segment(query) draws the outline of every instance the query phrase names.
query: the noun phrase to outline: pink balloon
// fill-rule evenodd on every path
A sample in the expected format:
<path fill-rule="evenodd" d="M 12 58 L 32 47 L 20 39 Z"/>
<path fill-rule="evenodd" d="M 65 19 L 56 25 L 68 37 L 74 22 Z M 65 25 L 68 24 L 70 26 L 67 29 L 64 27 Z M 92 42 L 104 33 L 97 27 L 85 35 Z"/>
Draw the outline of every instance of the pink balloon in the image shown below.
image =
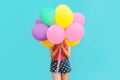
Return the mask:
<path fill-rule="evenodd" d="M 42 23 L 39 17 L 36 19 L 36 24 Z"/>
<path fill-rule="evenodd" d="M 78 23 L 74 23 L 69 27 L 67 28 L 66 32 L 66 36 L 69 40 L 74 41 L 76 41 L 81 40 L 84 34 L 84 29 L 82 25 Z"/>
<path fill-rule="evenodd" d="M 48 40 L 55 44 L 59 44 L 60 43 L 64 40 L 65 34 L 65 33 L 64 29 L 58 26 L 58 25 L 54 25 L 50 27 L 49 27 L 47 32 L 47 36 Z"/>
<path fill-rule="evenodd" d="M 76 12 L 74 14 L 74 18 L 73 23 L 79 23 L 83 25 L 85 21 L 85 18 L 83 14 Z"/>

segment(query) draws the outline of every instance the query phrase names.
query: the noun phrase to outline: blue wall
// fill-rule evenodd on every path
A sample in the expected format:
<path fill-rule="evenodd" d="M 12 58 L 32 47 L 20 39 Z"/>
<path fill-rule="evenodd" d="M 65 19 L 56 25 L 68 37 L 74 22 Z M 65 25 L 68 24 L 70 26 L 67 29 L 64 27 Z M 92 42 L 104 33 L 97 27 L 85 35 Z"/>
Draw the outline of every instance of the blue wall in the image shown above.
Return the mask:
<path fill-rule="evenodd" d="M 0 80 L 52 80 L 51 78 L 51 74 L 49 71 L 50 60 L 49 49 L 46 48 L 40 45 L 39 42 L 34 39 L 31 34 L 31 30 L 35 23 L 35 21 L 39 14 L 39 12 L 43 7 L 50 6 L 55 7 L 60 4 L 64 3 L 68 5 L 72 8 L 73 11 L 78 11 L 83 13 L 86 17 L 85 31 L 85 35 L 83 39 L 79 45 L 75 47 L 72 48 L 70 62 L 71 60 L 72 71 L 70 75 L 70 80 L 120 80 L 120 76 L 119 78 L 120 72 L 120 45 L 120 35 L 119 37 L 120 31 L 120 11 L 119 6 L 120 8 L 119 0 L 1 0 L 0 3 Z"/>

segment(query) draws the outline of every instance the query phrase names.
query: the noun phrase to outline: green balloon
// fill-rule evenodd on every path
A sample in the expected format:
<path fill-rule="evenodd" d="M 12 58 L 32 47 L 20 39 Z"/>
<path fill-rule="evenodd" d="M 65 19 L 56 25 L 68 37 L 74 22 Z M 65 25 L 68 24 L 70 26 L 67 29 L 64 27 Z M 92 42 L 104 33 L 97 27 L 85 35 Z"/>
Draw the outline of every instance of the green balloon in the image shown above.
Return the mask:
<path fill-rule="evenodd" d="M 54 9 L 50 7 L 49 7 L 42 9 L 40 12 L 40 16 L 41 22 L 47 25 L 48 26 L 54 25 L 55 23 L 55 15 L 56 13 Z"/>

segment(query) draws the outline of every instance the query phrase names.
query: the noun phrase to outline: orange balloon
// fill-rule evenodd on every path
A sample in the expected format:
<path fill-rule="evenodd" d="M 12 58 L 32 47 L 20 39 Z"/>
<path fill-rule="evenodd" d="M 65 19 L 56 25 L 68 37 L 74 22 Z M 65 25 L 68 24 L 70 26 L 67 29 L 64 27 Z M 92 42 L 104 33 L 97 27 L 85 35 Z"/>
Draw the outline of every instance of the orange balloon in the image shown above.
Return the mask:
<path fill-rule="evenodd" d="M 79 41 L 71 41 L 67 39 L 65 39 L 66 44 L 69 46 L 75 46 L 79 44 L 80 43 L 80 39 Z"/>
<path fill-rule="evenodd" d="M 47 48 L 53 47 L 54 44 L 52 43 L 48 40 L 43 40 L 45 41 L 40 41 L 40 43 L 44 46 L 49 47 Z"/>

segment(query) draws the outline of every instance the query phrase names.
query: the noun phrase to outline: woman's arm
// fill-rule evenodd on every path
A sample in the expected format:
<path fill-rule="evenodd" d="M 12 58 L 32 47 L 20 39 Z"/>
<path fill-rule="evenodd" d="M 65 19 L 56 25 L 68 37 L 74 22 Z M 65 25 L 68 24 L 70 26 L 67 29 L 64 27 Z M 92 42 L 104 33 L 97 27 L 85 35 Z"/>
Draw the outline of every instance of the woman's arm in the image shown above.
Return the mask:
<path fill-rule="evenodd" d="M 62 48 L 65 54 L 69 59 L 70 56 L 70 47 L 68 47 L 68 52 L 62 45 Z"/>
<path fill-rule="evenodd" d="M 52 58 L 55 56 L 58 51 L 58 48 L 57 48 L 53 51 L 51 47 L 50 49 L 50 53 Z"/>

